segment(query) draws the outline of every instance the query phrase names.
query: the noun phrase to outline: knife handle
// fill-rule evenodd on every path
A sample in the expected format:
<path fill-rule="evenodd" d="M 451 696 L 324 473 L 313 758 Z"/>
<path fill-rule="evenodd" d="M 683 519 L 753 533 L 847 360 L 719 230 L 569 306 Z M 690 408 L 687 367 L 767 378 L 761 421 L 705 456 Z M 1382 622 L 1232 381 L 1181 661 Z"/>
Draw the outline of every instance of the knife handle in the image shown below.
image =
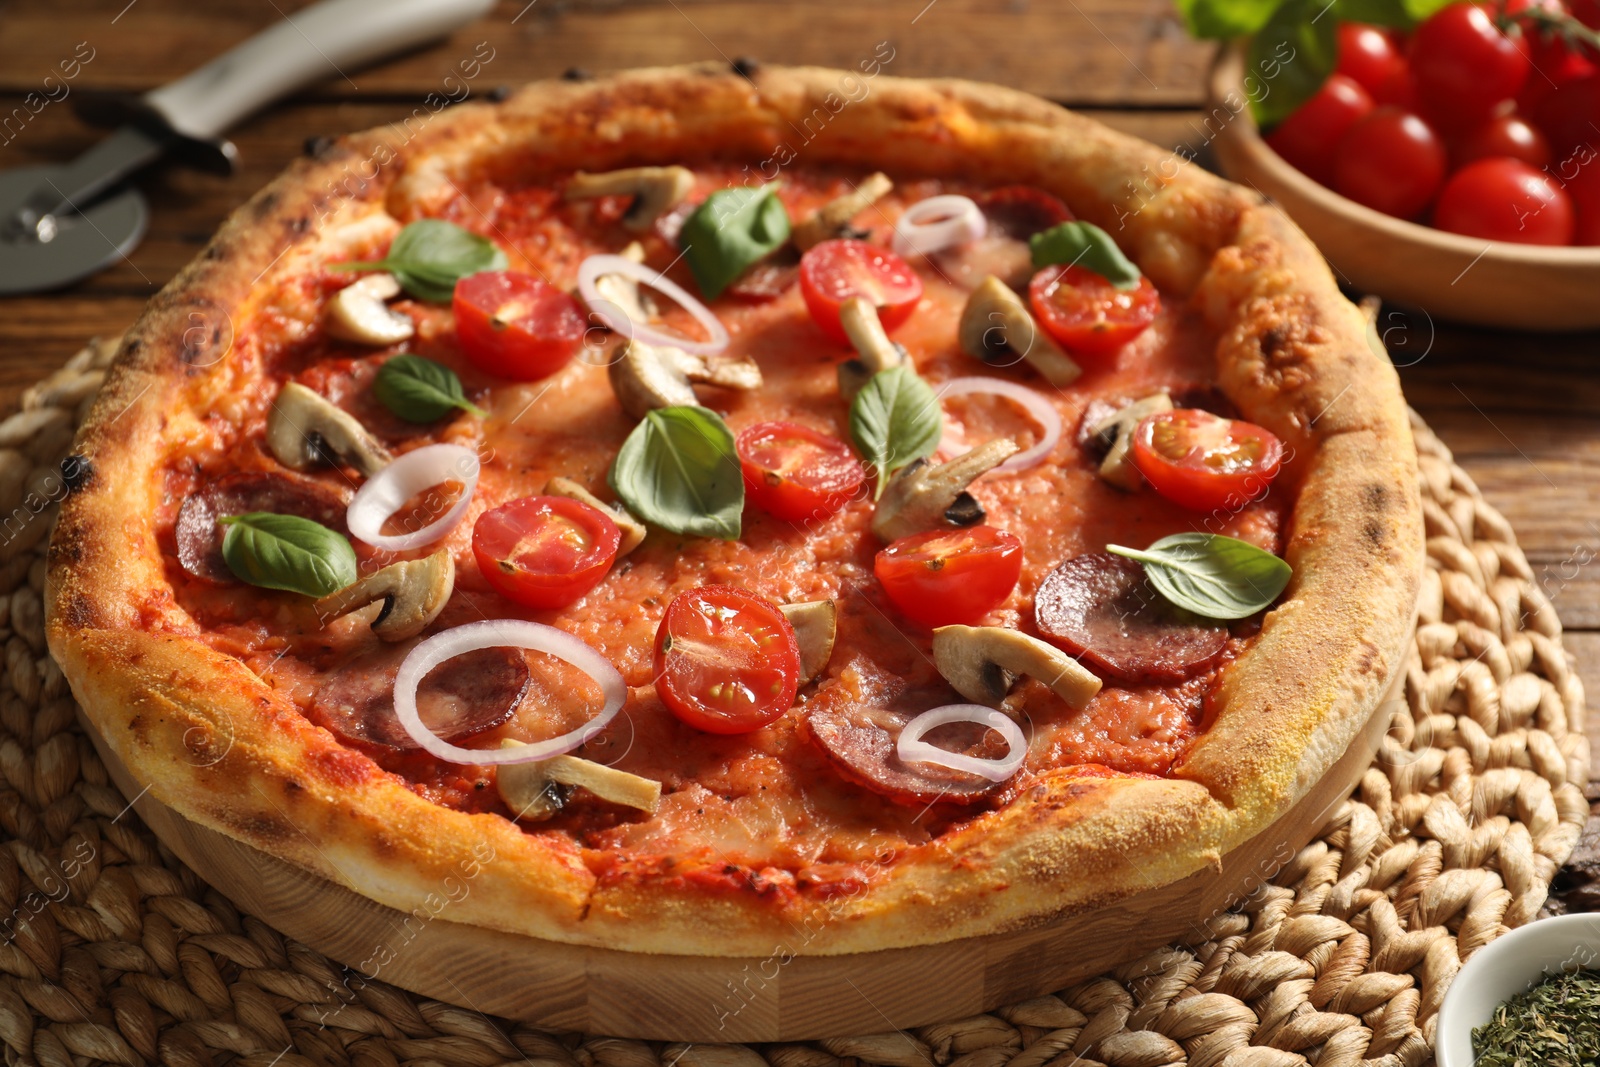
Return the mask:
<path fill-rule="evenodd" d="M 333 77 L 348 76 L 346 71 L 447 34 L 487 13 L 495 0 L 323 0 L 313 6 L 295 12 L 184 77 L 145 94 L 143 104 L 160 115 L 179 134 L 198 141 L 214 140 L 237 122 L 271 102 L 308 85 Z"/>

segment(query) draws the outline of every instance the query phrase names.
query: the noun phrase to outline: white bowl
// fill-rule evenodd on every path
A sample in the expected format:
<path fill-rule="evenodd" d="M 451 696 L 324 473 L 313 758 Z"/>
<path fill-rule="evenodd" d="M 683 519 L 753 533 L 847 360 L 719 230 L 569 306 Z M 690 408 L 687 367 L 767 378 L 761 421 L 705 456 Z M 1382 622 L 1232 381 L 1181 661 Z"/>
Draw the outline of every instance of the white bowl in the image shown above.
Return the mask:
<path fill-rule="evenodd" d="M 1579 967 L 1600 967 L 1600 913 L 1579 913 L 1540 920 L 1513 930 L 1475 953 L 1457 974 L 1440 1009 L 1435 1039 L 1437 1067 L 1472 1067 L 1474 1058 L 1471 1041 L 1472 1030 L 1488 1021 L 1497 1006 L 1557 971 Z"/>

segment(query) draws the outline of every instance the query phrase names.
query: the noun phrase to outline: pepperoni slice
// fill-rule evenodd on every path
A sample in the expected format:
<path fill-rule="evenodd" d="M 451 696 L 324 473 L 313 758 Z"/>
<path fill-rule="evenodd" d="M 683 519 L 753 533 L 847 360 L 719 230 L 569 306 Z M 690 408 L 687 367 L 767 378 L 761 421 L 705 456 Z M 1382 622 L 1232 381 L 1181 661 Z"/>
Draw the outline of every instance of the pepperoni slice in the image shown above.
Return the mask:
<path fill-rule="evenodd" d="M 981 193 L 974 197 L 985 217 L 988 229 L 984 237 L 933 257 L 939 269 L 954 283 L 968 289 L 975 287 L 992 273 L 1014 289 L 1025 290 L 1035 270 L 1028 241 L 1032 235 L 1074 218 L 1059 198 L 1031 186 L 1008 186 Z"/>
<path fill-rule="evenodd" d="M 778 298 L 794 284 L 798 277 L 799 269 L 799 255 L 791 246 L 787 246 L 747 270 L 729 286 L 727 292 L 740 300 L 753 303 L 763 303 Z"/>
<path fill-rule="evenodd" d="M 980 776 L 930 764 L 902 762 L 896 752 L 896 742 L 905 725 L 921 711 L 949 701 L 932 691 L 896 692 L 904 686 L 868 683 L 864 691 L 841 680 L 826 684 L 806 706 L 806 723 L 812 740 L 846 779 L 901 804 L 920 806 L 938 802 L 967 806 L 994 803 L 1013 791 L 1015 782 L 994 782 Z M 955 723 L 932 731 L 926 740 L 941 747 L 983 758 L 1003 758 L 1008 748 L 995 732 L 975 723 Z"/>
<path fill-rule="evenodd" d="M 425 426 L 402 419 L 378 400 L 372 387 L 377 375 L 389 356 L 323 359 L 296 376 L 295 380 L 356 417 L 369 432 L 386 444 L 395 444 L 414 438 L 427 431 Z"/>
<path fill-rule="evenodd" d="M 178 560 L 183 569 L 195 577 L 217 584 L 232 584 L 237 582 L 220 553 L 224 530 L 215 521 L 220 516 L 260 511 L 294 515 L 310 519 L 341 533 L 346 533 L 345 516 L 349 498 L 338 490 L 312 479 L 269 471 L 231 474 L 206 483 L 186 498 L 180 508 L 175 527 Z"/>
<path fill-rule="evenodd" d="M 526 661 L 518 649 L 488 648 L 462 654 L 440 665 L 422 680 L 417 693 L 418 712 L 425 725 L 447 741 L 458 741 L 502 724 L 511 717 L 529 686 L 530 674 Z M 311 717 L 344 740 L 403 751 L 420 748 L 397 721 L 393 704 L 393 683 L 403 660 L 417 641 L 382 648 L 330 670 L 312 698 Z"/>
<path fill-rule="evenodd" d="M 1185 612 L 1165 600 L 1149 583 L 1139 562 L 1107 553 L 1088 553 L 1065 561 L 1044 579 L 1035 596 L 1036 621 L 1042 635 L 1102 672 L 1126 681 L 1180 681 L 1213 666 L 1224 653 L 1229 631 L 1221 624 Z"/>
<path fill-rule="evenodd" d="M 1036 187 L 1024 185 L 1000 187 L 979 195 L 976 200 L 985 217 L 991 232 L 1026 243 L 1033 235 L 1073 219 L 1071 212 L 1060 199 Z"/>

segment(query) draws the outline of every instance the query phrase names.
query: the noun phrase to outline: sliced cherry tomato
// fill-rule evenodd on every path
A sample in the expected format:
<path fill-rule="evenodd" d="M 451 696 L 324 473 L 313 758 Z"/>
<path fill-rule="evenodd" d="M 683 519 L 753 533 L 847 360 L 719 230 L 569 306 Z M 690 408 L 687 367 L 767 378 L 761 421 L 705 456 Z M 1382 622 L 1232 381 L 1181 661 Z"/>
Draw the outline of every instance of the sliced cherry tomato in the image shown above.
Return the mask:
<path fill-rule="evenodd" d="M 1057 265 L 1044 268 L 1035 274 L 1029 286 L 1030 302 L 1035 315 L 1056 341 L 1079 355 L 1104 355 L 1115 351 L 1141 334 L 1156 318 L 1160 309 L 1160 294 L 1149 279 L 1141 276 L 1137 289 L 1119 291 L 1102 275 L 1083 267 Z"/>
<path fill-rule="evenodd" d="M 1515 114 L 1496 115 L 1453 142 L 1451 146 L 1452 163 L 1457 169 L 1478 160 L 1494 158 L 1507 158 L 1519 160 L 1537 169 L 1543 169 L 1551 163 L 1551 153 L 1548 141 L 1540 131 Z"/>
<path fill-rule="evenodd" d="M 1334 164 L 1334 188 L 1343 195 L 1372 208 L 1402 218 L 1415 218 L 1429 205 L 1444 179 L 1447 168 L 1446 148 L 1437 133 L 1418 115 L 1387 105 L 1378 108 L 1353 126 L 1340 141 Z"/>
<path fill-rule="evenodd" d="M 1470 128 L 1488 117 L 1497 105 L 1516 96 L 1529 75 L 1530 60 L 1515 40 L 1496 25 L 1494 9 L 1488 4 L 1453 3 L 1437 11 L 1420 25 L 1412 36 L 1409 59 L 1422 103 L 1430 117 L 1450 129 Z"/>
<path fill-rule="evenodd" d="M 773 421 L 756 424 L 738 433 L 736 444 L 748 496 L 758 506 L 780 520 L 797 523 L 809 519 L 821 519 L 836 512 L 858 492 L 867 474 L 850 447 L 841 440 L 801 424 Z"/>
<path fill-rule="evenodd" d="M 977 623 L 1006 600 L 1019 579 L 1023 556 L 1021 540 L 1007 531 L 984 524 L 960 529 L 931 531 L 898 539 L 877 554 L 873 570 L 891 601 L 907 618 L 929 627 Z"/>
<path fill-rule="evenodd" d="M 1279 124 L 1266 138 L 1268 145 L 1294 167 L 1320 183 L 1326 184 L 1331 180 L 1335 153 L 1340 140 L 1353 125 L 1372 111 L 1375 105 L 1369 92 L 1349 76 L 1337 73 L 1329 76 L 1315 94 Z"/>
<path fill-rule="evenodd" d="M 1246 502 L 1260 496 L 1280 470 L 1283 452 L 1280 440 L 1268 430 L 1250 423 L 1218 417 L 1200 409 L 1178 409 L 1146 417 L 1135 429 L 1131 450 L 1135 465 L 1158 493 L 1179 505 L 1199 511 L 1236 510 Z"/>
<path fill-rule="evenodd" d="M 885 331 L 892 331 L 909 318 L 922 296 L 923 284 L 916 272 L 900 257 L 887 249 L 857 239 L 834 239 L 820 242 L 805 253 L 799 266 L 802 293 L 813 320 L 825 335 L 842 345 L 850 343 L 840 322 L 840 307 L 852 297 L 865 297 L 875 305 Z"/>
<path fill-rule="evenodd" d="M 566 497 L 538 496 L 516 499 L 485 512 L 475 522 L 471 544 L 481 573 L 496 591 L 521 605 L 542 610 L 567 606 L 594 588 L 607 574 L 617 554 L 621 535 L 613 520 L 595 507 Z"/>
<path fill-rule="evenodd" d="M 1339 25 L 1337 33 L 1337 57 L 1336 72 L 1355 81 L 1375 97 L 1386 89 L 1392 80 L 1406 71 L 1408 64 L 1392 36 L 1381 27 L 1355 22 L 1346 22 Z"/>
<path fill-rule="evenodd" d="M 548 376 L 561 369 L 578 349 L 587 328 L 582 308 L 573 297 L 534 276 L 510 271 L 473 274 L 457 283 L 452 301 L 458 341 L 468 359 L 483 372 L 518 381 L 529 381 Z"/>
<path fill-rule="evenodd" d="M 794 705 L 800 671 L 800 656 L 795 632 L 780 610 L 768 600 L 736 587 L 709 585 L 677 595 L 669 605 L 657 633 L 654 656 L 657 693 L 671 712 L 685 724 L 712 734 L 748 733 L 774 722 Z"/>
<path fill-rule="evenodd" d="M 1448 180 L 1438 198 L 1433 220 L 1437 228 L 1474 237 L 1538 245 L 1564 245 L 1572 243 L 1575 226 L 1572 200 L 1563 189 L 1542 172 L 1516 159 L 1483 159 L 1463 167 Z"/>

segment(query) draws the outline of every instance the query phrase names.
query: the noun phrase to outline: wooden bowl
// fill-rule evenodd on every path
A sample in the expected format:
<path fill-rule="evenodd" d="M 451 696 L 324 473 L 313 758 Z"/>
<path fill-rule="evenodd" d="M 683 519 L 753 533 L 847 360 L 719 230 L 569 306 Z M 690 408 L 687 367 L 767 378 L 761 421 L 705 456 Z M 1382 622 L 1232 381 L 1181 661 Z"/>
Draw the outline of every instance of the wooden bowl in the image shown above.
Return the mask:
<path fill-rule="evenodd" d="M 1600 246 L 1552 248 L 1470 238 L 1395 218 L 1356 203 L 1313 181 L 1286 162 L 1263 141 L 1248 104 L 1244 86 L 1244 53 L 1238 44 L 1221 48 L 1209 76 L 1209 110 L 1203 121 L 1203 133 L 1227 178 L 1252 186 L 1278 203 L 1313 240 L 1344 283 L 1397 304 L 1415 307 L 1433 318 L 1477 325 L 1543 331 L 1600 328 Z"/>

